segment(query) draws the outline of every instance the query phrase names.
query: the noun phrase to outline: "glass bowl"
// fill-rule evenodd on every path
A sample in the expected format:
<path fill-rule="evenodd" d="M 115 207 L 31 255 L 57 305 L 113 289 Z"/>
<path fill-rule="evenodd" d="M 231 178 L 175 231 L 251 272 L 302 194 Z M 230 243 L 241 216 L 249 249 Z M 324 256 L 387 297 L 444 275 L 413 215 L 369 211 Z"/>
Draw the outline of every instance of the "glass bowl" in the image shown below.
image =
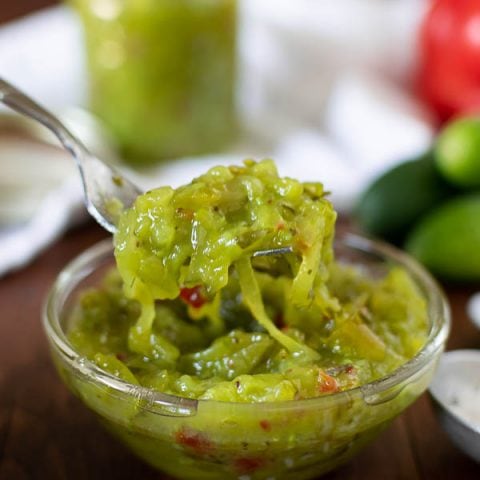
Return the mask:
<path fill-rule="evenodd" d="M 336 241 L 337 260 L 357 265 L 377 275 L 393 265 L 402 265 L 410 274 L 427 300 L 430 328 L 426 344 L 416 356 L 388 376 L 357 388 L 316 398 L 280 402 L 258 403 L 233 403 L 205 400 L 194 400 L 163 394 L 154 390 L 129 384 L 105 372 L 74 351 L 65 334 L 68 327 L 68 314 L 80 290 L 98 283 L 107 269 L 114 265 L 111 240 L 104 241 L 87 250 L 68 265 L 60 274 L 49 294 L 44 309 L 44 325 L 55 365 L 65 383 L 101 420 L 109 430 L 149 464 L 177 478 L 197 480 L 258 479 L 287 479 L 298 480 L 312 478 L 332 469 L 349 459 L 382 430 L 399 414 L 425 391 L 429 384 L 448 335 L 450 322 L 449 310 L 443 294 L 431 276 L 413 260 L 390 246 L 349 234 Z"/>

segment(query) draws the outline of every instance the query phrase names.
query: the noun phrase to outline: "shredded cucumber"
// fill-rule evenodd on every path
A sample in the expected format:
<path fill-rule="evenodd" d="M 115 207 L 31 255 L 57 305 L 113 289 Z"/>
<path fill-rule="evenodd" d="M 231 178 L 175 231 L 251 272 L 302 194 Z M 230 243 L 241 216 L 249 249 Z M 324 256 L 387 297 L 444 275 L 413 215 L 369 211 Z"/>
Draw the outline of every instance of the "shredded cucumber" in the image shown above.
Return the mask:
<path fill-rule="evenodd" d="M 106 371 L 127 381 L 185 397 L 249 402 L 287 400 L 316 396 L 349 389 L 387 374 L 413 356 L 425 342 L 427 331 L 427 313 L 425 301 L 412 279 L 400 267 L 393 267 L 382 277 L 372 277 L 356 268 L 340 265 L 334 261 L 333 242 L 336 214 L 320 183 L 305 183 L 279 177 L 272 160 L 259 162 L 247 161 L 243 166 L 213 168 L 190 184 L 176 189 L 164 187 L 142 194 L 132 207 L 122 214 L 115 240 L 116 271 L 108 275 L 100 287 L 83 293 L 72 315 L 70 340 L 77 349 Z M 253 251 L 289 246 L 294 250 L 282 256 L 252 257 Z"/>

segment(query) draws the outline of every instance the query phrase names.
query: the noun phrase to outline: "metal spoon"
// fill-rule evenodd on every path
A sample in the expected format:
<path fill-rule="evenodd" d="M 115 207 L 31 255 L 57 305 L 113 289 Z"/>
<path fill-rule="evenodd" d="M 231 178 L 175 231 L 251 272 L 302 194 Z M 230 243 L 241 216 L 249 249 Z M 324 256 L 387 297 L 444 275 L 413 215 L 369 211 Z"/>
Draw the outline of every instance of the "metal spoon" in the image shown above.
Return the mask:
<path fill-rule="evenodd" d="M 116 231 L 116 226 L 118 218 L 118 207 L 127 208 L 131 206 L 142 190 L 112 167 L 107 165 L 99 159 L 92 155 L 79 139 L 68 130 L 55 116 L 18 89 L 0 77 L 0 102 L 12 109 L 44 125 L 57 137 L 63 146 L 74 158 L 80 173 L 84 192 L 84 198 L 87 210 L 103 228 L 112 233 Z M 254 251 L 252 257 L 276 255 L 282 255 L 294 251 L 290 245 L 286 247 Z"/>
<path fill-rule="evenodd" d="M 142 193 L 141 189 L 135 185 L 113 168 L 107 165 L 91 154 L 85 146 L 56 117 L 8 82 L 0 77 L 0 102 L 18 112 L 39 122 L 49 129 L 59 140 L 65 149 L 74 157 L 80 173 L 83 186 L 87 210 L 97 221 L 100 225 L 111 233 L 115 233 L 118 213 L 118 208 L 112 208 L 116 205 L 127 208 L 131 206 L 138 195 Z"/>

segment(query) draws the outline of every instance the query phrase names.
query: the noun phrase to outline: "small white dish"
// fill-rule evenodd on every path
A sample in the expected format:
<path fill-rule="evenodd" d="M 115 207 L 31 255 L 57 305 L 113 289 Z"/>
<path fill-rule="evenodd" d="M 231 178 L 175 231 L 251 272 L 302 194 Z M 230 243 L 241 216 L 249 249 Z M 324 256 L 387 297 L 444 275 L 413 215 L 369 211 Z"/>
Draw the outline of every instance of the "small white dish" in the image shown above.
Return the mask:
<path fill-rule="evenodd" d="M 457 446 L 476 461 L 480 463 L 480 350 L 456 350 L 445 353 L 440 359 L 438 369 L 429 390 L 435 407 L 436 412 L 441 424 L 452 440 Z"/>
<path fill-rule="evenodd" d="M 469 300 L 467 307 L 467 312 L 470 318 L 476 327 L 480 330 L 480 292 L 475 293 Z"/>

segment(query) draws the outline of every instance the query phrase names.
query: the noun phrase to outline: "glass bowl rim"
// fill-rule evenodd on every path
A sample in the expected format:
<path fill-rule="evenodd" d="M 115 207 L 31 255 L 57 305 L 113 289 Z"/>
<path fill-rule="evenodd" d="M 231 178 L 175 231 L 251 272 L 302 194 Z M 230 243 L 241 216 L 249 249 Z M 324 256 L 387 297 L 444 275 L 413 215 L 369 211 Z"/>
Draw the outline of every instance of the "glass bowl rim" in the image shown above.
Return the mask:
<path fill-rule="evenodd" d="M 387 261 L 391 260 L 405 268 L 417 284 L 421 286 L 428 306 L 428 315 L 431 321 L 431 326 L 426 343 L 414 357 L 386 376 L 369 383 L 347 390 L 305 399 L 254 403 L 229 402 L 205 399 L 191 399 L 164 393 L 150 388 L 131 384 L 102 370 L 92 362 L 78 354 L 72 347 L 63 331 L 60 322 L 59 307 L 79 282 L 96 270 L 92 263 L 113 254 L 112 239 L 108 238 L 93 245 L 78 255 L 62 269 L 50 289 L 45 300 L 42 313 L 44 330 L 51 345 L 60 356 L 73 368 L 77 375 L 94 381 L 122 396 L 145 400 L 149 411 L 172 416 L 189 416 L 195 414 L 199 407 L 207 405 L 220 408 L 224 406 L 247 409 L 272 409 L 276 410 L 298 408 L 321 404 L 326 406 L 333 403 L 349 402 L 356 395 L 361 395 L 366 403 L 382 403 L 392 398 L 388 396 L 382 401 L 382 395 L 412 377 L 430 363 L 436 352 L 443 349 L 449 334 L 451 321 L 449 305 L 442 290 L 434 278 L 413 258 L 389 244 L 351 233 L 336 236 L 335 244 L 366 254 L 376 255 Z"/>

